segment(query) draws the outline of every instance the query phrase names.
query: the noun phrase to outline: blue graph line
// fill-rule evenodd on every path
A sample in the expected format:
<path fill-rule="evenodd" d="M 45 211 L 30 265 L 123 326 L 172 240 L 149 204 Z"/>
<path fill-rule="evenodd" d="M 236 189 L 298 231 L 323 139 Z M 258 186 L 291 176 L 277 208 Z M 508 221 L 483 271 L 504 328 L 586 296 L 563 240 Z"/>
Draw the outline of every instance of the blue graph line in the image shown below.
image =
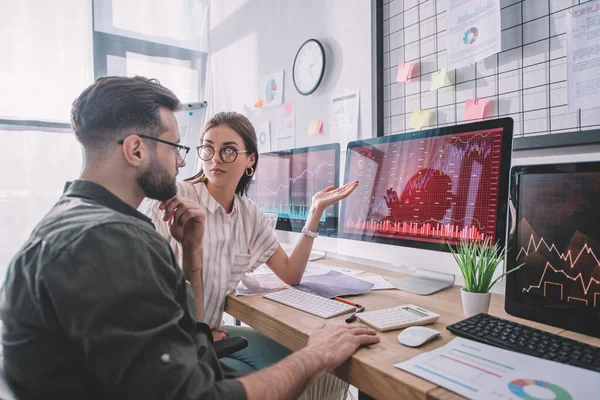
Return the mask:
<path fill-rule="evenodd" d="M 438 373 L 432 371 L 423 367 L 416 365 L 415 367 L 423 370 L 427 372 L 447 380 L 453 383 L 468 389 L 475 392 L 478 392 L 478 389 L 473 388 L 455 380 L 447 377 Z"/>

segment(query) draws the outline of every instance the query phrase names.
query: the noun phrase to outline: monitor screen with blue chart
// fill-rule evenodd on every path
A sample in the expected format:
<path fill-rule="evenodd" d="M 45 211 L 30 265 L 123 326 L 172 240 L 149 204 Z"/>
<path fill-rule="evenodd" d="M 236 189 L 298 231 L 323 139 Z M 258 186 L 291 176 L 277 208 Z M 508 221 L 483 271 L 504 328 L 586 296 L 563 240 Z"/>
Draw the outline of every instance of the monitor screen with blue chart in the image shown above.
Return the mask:
<path fill-rule="evenodd" d="M 258 164 L 249 191 L 249 197 L 255 201 L 264 212 L 278 214 L 277 229 L 294 232 L 301 232 L 310 211 L 312 196 L 317 192 L 331 186 L 337 187 L 339 183 L 340 145 L 336 143 L 260 154 Z M 319 234 L 326 236 L 336 236 L 338 225 L 338 205 L 336 204 L 326 209 L 319 222 Z"/>

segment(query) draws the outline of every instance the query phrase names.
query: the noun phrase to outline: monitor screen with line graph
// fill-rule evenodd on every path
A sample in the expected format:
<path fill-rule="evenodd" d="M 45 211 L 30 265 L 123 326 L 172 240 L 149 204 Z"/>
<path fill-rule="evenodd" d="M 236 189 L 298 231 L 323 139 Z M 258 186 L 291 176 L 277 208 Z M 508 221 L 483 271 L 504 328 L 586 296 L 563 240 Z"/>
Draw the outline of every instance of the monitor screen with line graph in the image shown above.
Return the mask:
<path fill-rule="evenodd" d="M 340 227 L 340 237 L 389 244 L 422 248 L 432 250 L 449 251 L 448 244 L 457 244 L 463 239 L 469 241 L 489 238 L 494 242 L 505 243 L 508 184 L 512 141 L 512 119 L 506 118 L 357 141 L 349 143 L 346 160 L 345 181 L 360 180 L 359 186 L 342 204 Z"/>
<path fill-rule="evenodd" d="M 511 179 L 511 203 L 514 207 L 514 227 L 509 237 L 510 251 L 507 258 L 507 269 L 522 264 L 521 268 L 507 277 L 506 310 L 513 315 L 600 337 L 600 324 L 594 323 L 600 316 L 600 161 L 562 164 L 520 166 L 512 168 Z"/>
<path fill-rule="evenodd" d="M 260 154 L 258 165 L 249 189 L 249 197 L 255 201 L 264 212 L 278 214 L 277 229 L 294 232 L 300 232 L 304 226 L 310 208 L 312 197 L 315 193 L 329 186 L 338 186 L 339 182 L 340 147 L 338 143 L 329 144 Z M 336 237 L 338 226 L 338 204 L 326 209 L 319 223 L 319 235 Z"/>

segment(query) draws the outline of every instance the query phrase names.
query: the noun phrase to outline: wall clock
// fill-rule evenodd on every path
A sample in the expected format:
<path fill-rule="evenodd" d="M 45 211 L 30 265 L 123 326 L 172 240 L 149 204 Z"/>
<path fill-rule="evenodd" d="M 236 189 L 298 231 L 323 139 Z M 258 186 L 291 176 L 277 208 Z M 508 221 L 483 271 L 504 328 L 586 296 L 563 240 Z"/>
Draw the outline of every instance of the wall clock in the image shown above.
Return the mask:
<path fill-rule="evenodd" d="M 314 39 L 310 39 L 302 44 L 297 53 L 294 60 L 292 75 L 295 87 L 298 92 L 303 95 L 310 95 L 317 89 L 321 82 L 324 74 L 326 61 L 324 48 L 318 40 Z"/>

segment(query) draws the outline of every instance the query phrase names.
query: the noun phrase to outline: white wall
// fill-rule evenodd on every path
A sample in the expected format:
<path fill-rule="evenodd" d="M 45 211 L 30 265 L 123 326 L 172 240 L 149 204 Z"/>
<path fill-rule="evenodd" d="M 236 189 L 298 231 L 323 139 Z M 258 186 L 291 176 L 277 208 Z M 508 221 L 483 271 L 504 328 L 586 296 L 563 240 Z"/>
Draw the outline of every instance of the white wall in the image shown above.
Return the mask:
<path fill-rule="evenodd" d="M 259 79 L 263 75 L 280 70 L 285 70 L 284 102 L 292 102 L 295 108 L 296 147 L 301 147 L 331 142 L 329 127 L 331 94 L 339 90 L 359 88 L 361 100 L 359 124 L 359 136 L 372 137 L 371 120 L 372 77 L 371 58 L 371 2 L 365 0 L 228 0 L 212 2 L 210 8 L 209 63 L 207 96 L 209 116 L 219 111 L 231 110 L 246 113 L 245 105 L 253 106 L 259 96 Z M 326 68 L 323 80 L 316 92 L 308 96 L 301 96 L 294 87 L 291 72 L 295 55 L 301 44 L 314 37 L 323 43 L 326 53 Z M 284 112 L 282 106 L 249 111 L 254 122 L 271 120 L 275 114 Z M 322 135 L 307 136 L 308 123 L 315 118 L 324 122 Z"/>
<path fill-rule="evenodd" d="M 374 96 L 372 88 L 371 2 L 366 0 L 230 0 L 211 2 L 209 48 L 208 116 L 218 111 L 228 110 L 245 111 L 244 105 L 252 105 L 258 97 L 258 82 L 261 75 L 283 69 L 285 74 L 284 102 L 293 102 L 296 110 L 296 147 L 330 142 L 328 131 L 329 107 L 332 92 L 347 88 L 359 88 L 361 98 L 359 127 L 360 137 L 376 136 L 372 129 L 372 100 Z M 373 264 L 409 273 L 412 268 L 423 268 L 458 274 L 458 268 L 449 254 L 415 249 L 319 237 L 314 248 L 364 258 Z M 313 95 L 305 97 L 296 92 L 290 75 L 296 50 L 307 38 L 317 38 L 326 45 L 327 69 L 323 83 Z M 514 152 L 512 165 L 600 160 L 600 145 L 558 149 Z M 308 122 L 313 119 L 324 120 L 324 135 L 310 138 L 306 133 Z M 253 116 L 260 120 L 268 120 L 282 108 L 262 109 Z M 281 242 L 295 243 L 300 235 L 286 232 L 277 232 Z M 503 291 L 502 283 L 496 290 Z"/>

